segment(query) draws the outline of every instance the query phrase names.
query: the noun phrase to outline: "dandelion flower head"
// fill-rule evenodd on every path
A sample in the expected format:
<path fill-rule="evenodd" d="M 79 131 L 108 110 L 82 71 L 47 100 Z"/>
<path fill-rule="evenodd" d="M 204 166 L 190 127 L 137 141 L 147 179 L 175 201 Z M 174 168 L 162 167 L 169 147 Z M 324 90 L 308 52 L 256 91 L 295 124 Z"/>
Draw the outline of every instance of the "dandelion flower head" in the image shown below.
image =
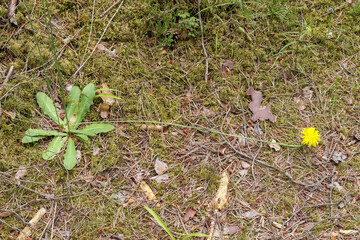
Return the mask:
<path fill-rule="evenodd" d="M 302 143 L 309 146 L 309 147 L 312 146 L 316 147 L 319 142 L 321 139 L 318 130 L 317 130 L 313 127 L 309 128 L 307 128 L 303 129 L 301 133 L 303 134 L 302 139 L 303 137 Z"/>

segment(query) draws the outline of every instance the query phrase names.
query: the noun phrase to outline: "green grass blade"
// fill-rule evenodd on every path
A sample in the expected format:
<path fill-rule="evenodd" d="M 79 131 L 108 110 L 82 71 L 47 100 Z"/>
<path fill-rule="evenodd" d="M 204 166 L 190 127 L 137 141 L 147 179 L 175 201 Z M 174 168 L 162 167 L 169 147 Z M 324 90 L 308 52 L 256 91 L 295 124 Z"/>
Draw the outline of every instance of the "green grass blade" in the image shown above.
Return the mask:
<path fill-rule="evenodd" d="M 63 147 L 67 137 L 61 138 L 63 137 L 57 136 L 49 143 L 49 144 L 46 151 L 43 152 L 42 157 L 45 160 L 50 160 L 54 158 L 60 151 Z"/>
<path fill-rule="evenodd" d="M 55 107 L 53 100 L 49 98 L 46 94 L 42 92 L 38 92 L 36 96 L 37 101 L 44 114 L 48 115 L 50 118 L 60 126 L 62 125 L 62 122 Z"/>
<path fill-rule="evenodd" d="M 168 234 L 171 238 L 173 240 L 175 240 L 174 236 L 172 234 L 166 225 L 162 220 L 153 210 L 146 206 L 143 207 L 154 217 L 157 222 Z"/>
<path fill-rule="evenodd" d="M 114 129 L 114 127 L 113 125 L 100 123 L 101 124 L 94 124 L 88 125 L 84 128 L 80 130 L 75 130 L 71 132 L 87 135 L 90 136 L 94 136 L 99 133 L 103 133 L 108 132 Z"/>
<path fill-rule="evenodd" d="M 76 151 L 74 141 L 71 139 L 73 138 L 69 138 L 65 154 L 64 155 L 64 165 L 67 170 L 71 170 L 76 164 L 77 161 L 76 156 Z"/>
<path fill-rule="evenodd" d="M 95 98 L 100 97 L 104 97 L 117 99 L 121 100 L 122 99 L 112 94 L 99 94 L 95 96 Z"/>
<path fill-rule="evenodd" d="M 187 235 L 183 238 L 182 239 L 182 240 L 187 239 L 193 237 L 209 237 L 209 235 L 202 233 L 192 233 Z"/>
<path fill-rule="evenodd" d="M 104 88 L 98 88 L 100 89 L 96 89 L 95 92 L 104 91 L 104 90 L 109 91 L 113 91 L 122 93 L 121 92 L 121 91 L 116 89 Z"/>

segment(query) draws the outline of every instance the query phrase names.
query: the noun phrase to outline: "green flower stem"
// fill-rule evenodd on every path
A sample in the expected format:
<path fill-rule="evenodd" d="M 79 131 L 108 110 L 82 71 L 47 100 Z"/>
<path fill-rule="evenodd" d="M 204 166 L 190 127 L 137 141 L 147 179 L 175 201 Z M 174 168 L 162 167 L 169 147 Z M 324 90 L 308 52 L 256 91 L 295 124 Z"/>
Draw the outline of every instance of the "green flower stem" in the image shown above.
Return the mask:
<path fill-rule="evenodd" d="M 234 137 L 249 140 L 253 140 L 259 142 L 267 143 L 272 144 L 276 144 L 280 146 L 296 148 L 300 148 L 304 146 L 304 144 L 300 145 L 295 145 L 280 143 L 276 143 L 268 141 L 252 138 L 242 136 L 234 134 L 224 133 L 217 130 L 212 129 L 203 127 L 192 126 L 188 126 L 174 123 L 162 122 L 157 121 L 139 120 L 119 120 L 115 121 L 104 121 L 102 122 L 115 123 L 143 123 L 158 124 L 172 126 L 183 128 L 188 128 L 197 130 L 210 132 L 226 136 Z M 92 123 L 97 123 L 95 122 L 85 122 L 81 124 Z"/>

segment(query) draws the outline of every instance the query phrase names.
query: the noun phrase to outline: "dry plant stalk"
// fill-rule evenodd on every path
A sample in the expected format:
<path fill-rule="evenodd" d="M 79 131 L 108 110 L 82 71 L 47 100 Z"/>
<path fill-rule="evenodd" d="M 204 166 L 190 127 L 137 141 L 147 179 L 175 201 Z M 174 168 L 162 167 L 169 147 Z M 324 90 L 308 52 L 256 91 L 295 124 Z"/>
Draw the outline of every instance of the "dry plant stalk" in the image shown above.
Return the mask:
<path fill-rule="evenodd" d="M 43 216 L 46 212 L 46 210 L 45 208 L 41 208 L 31 220 L 30 219 L 29 226 L 27 226 L 22 230 L 17 238 L 17 240 L 24 240 L 28 239 L 28 238 L 31 234 L 31 229 L 35 227 L 35 226 Z"/>

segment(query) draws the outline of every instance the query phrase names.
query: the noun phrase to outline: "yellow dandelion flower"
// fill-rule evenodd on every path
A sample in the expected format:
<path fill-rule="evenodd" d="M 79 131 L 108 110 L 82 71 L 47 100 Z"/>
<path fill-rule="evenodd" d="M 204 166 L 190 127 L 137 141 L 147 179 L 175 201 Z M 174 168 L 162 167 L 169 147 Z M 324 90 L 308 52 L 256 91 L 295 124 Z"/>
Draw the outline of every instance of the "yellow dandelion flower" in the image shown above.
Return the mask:
<path fill-rule="evenodd" d="M 316 147 L 319 142 L 321 139 L 318 130 L 314 129 L 316 128 L 310 127 L 312 128 L 307 128 L 303 129 L 301 133 L 303 134 L 302 139 L 303 137 L 302 143 L 309 146 L 309 147 L 312 146 Z"/>

